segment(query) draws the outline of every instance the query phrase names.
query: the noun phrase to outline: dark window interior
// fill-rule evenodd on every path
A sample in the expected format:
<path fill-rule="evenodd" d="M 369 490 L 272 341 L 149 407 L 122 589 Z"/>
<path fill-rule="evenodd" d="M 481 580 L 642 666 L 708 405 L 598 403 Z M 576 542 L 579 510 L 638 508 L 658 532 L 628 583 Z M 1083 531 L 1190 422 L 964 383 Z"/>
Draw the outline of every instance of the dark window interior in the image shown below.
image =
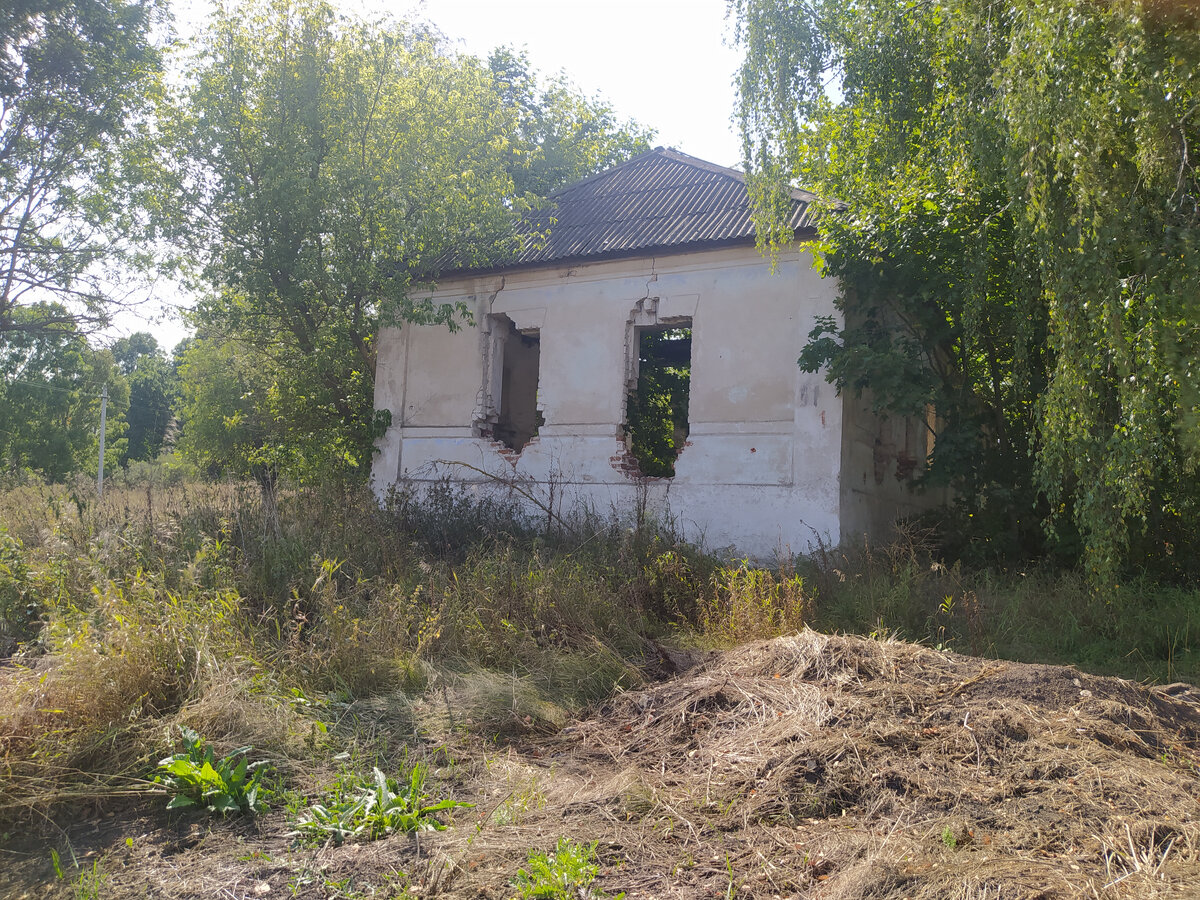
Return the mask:
<path fill-rule="evenodd" d="M 501 354 L 502 365 L 499 416 L 494 429 L 494 438 L 518 453 L 537 433 L 543 419 L 537 407 L 537 398 L 540 358 L 540 333 L 535 330 L 520 332 L 506 319 L 508 331 L 503 342 Z"/>

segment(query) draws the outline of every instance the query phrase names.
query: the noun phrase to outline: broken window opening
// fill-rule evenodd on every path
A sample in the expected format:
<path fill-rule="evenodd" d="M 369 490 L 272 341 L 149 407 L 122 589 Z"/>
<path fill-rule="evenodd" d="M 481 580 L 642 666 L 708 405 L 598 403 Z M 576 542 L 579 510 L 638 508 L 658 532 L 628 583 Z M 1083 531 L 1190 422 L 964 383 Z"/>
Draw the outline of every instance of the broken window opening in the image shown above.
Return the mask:
<path fill-rule="evenodd" d="M 655 477 L 674 477 L 675 462 L 687 439 L 689 432 L 688 413 L 690 385 L 692 333 L 691 319 L 663 326 L 636 327 L 635 332 L 637 343 L 637 362 L 636 383 L 631 386 L 627 402 L 626 431 L 628 446 L 644 475 Z"/>
<path fill-rule="evenodd" d="M 506 316 L 497 316 L 497 323 L 507 330 L 501 330 L 502 338 L 498 345 L 500 374 L 498 415 L 493 430 L 493 438 L 512 450 L 520 452 L 537 433 L 544 421 L 537 402 L 540 362 L 540 332 L 535 329 L 520 331 Z"/>

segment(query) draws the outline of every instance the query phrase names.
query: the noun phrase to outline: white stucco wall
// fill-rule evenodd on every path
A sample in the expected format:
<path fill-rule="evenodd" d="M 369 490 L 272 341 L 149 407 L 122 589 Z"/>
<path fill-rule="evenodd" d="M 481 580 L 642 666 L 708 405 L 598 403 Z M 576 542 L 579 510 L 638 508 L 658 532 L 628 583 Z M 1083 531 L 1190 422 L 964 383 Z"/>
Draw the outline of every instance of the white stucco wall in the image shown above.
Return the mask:
<path fill-rule="evenodd" d="M 383 331 L 379 341 L 376 407 L 392 410 L 392 425 L 380 445 L 373 472 L 374 488 L 382 495 L 397 479 L 430 480 L 447 475 L 483 490 L 501 490 L 512 480 L 546 499 L 552 482 L 556 502 L 631 515 L 642 490 L 658 514 L 672 517 L 691 540 L 760 557 L 807 550 L 817 537 L 837 544 L 840 538 L 841 403 L 822 376 L 803 373 L 795 362 L 816 316 L 835 315 L 836 284 L 820 278 L 802 246 L 783 253 L 774 272 L 753 246 L 713 251 L 511 272 L 506 275 L 444 282 L 432 296 L 436 302 L 466 301 L 475 312 L 475 324 L 454 334 L 443 328 L 411 327 Z M 677 461 L 675 478 L 642 480 L 627 473 L 623 436 L 632 323 L 660 323 L 684 317 L 692 318 L 692 354 L 689 438 Z M 504 313 L 518 329 L 539 329 L 541 345 L 538 402 L 546 424 L 518 456 L 481 435 L 477 422 L 489 402 L 489 316 Z"/>

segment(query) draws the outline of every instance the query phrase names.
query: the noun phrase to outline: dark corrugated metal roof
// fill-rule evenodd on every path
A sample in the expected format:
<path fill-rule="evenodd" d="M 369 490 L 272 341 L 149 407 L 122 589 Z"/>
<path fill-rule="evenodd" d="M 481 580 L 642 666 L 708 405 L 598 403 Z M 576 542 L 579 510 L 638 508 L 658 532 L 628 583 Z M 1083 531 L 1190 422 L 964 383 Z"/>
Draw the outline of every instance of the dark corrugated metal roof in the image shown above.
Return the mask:
<path fill-rule="evenodd" d="M 486 268 L 490 271 L 590 259 L 632 255 L 661 250 L 686 250 L 754 240 L 755 233 L 745 175 L 736 170 L 718 166 L 661 146 L 607 170 L 563 188 L 551 196 L 547 205 L 524 219 L 519 231 L 524 235 L 546 234 L 545 240 L 528 240 L 526 247 L 507 262 Z M 793 209 L 789 224 L 798 231 L 815 228 L 814 194 L 799 190 L 792 190 Z M 483 270 L 451 266 L 443 274 Z"/>

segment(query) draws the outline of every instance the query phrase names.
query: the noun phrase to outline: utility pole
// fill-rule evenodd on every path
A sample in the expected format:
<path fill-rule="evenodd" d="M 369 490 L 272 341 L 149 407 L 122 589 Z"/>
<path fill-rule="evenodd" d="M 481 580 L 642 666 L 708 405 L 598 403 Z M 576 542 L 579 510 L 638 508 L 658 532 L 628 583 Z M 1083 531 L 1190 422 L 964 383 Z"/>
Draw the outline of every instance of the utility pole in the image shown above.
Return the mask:
<path fill-rule="evenodd" d="M 106 426 L 106 409 L 108 397 L 108 392 L 107 383 L 102 387 L 101 403 L 99 445 L 98 490 L 99 497 L 103 497 L 104 467 L 105 438 Z"/>

